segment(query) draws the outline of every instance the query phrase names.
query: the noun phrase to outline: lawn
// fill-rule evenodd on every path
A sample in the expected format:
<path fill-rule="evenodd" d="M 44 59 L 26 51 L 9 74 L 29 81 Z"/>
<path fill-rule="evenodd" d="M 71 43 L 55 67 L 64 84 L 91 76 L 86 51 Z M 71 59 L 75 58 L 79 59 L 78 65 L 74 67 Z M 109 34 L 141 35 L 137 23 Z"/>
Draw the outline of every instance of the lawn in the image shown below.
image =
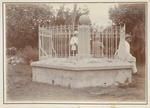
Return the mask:
<path fill-rule="evenodd" d="M 34 102 L 38 101 L 45 102 L 45 101 L 52 102 L 56 101 L 59 102 L 72 102 L 70 101 L 79 102 L 83 101 L 86 102 L 100 102 L 105 101 L 109 102 L 110 101 L 125 102 L 130 101 L 128 102 L 141 101 L 145 101 L 145 69 L 143 65 L 142 66 L 138 66 L 138 74 L 133 76 L 134 84 L 124 87 L 97 87 L 89 88 L 75 89 L 62 87 L 58 86 L 54 86 L 47 84 L 42 83 L 32 82 L 32 71 L 30 66 L 28 65 L 18 64 L 14 66 L 15 65 L 8 64 L 7 66 L 6 79 L 7 84 L 6 99 L 7 102 L 13 102 L 17 101 L 21 102 L 26 101 Z"/>

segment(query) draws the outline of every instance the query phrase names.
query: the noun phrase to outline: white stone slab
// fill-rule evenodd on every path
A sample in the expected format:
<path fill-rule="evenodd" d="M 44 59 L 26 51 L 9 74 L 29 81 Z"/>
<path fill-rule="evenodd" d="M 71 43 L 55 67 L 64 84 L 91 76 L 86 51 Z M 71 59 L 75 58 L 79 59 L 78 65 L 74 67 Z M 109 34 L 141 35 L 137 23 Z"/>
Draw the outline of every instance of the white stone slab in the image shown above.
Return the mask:
<path fill-rule="evenodd" d="M 88 62 L 85 62 L 81 64 L 77 62 L 69 63 L 71 62 L 66 61 L 66 59 L 48 59 L 44 60 L 32 63 L 32 71 L 33 81 L 41 82 L 55 85 L 59 85 L 68 87 L 77 88 L 87 87 L 106 86 L 114 85 L 117 83 L 124 83 L 128 80 L 129 84 L 132 80 L 132 66 L 130 63 L 122 62 L 118 60 L 99 59 L 93 60 L 95 59 L 88 60 Z"/>

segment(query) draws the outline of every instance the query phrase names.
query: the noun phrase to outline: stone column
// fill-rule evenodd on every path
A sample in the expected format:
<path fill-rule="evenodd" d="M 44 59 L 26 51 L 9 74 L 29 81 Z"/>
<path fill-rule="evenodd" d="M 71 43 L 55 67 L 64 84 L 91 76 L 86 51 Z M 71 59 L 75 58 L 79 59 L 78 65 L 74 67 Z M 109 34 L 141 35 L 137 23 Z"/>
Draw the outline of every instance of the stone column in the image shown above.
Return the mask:
<path fill-rule="evenodd" d="M 80 25 L 79 28 L 78 41 L 79 41 L 78 46 L 78 56 L 81 57 L 89 57 L 90 55 L 90 37 L 91 39 L 90 34 L 90 29 L 89 25 Z"/>
<path fill-rule="evenodd" d="M 79 30 L 78 39 L 78 56 L 80 57 L 84 57 L 85 58 L 90 57 L 90 38 L 91 40 L 90 31 L 90 26 L 91 22 L 89 16 L 87 15 L 82 15 L 81 17 L 80 15 L 79 22 L 80 24 L 78 30 Z"/>

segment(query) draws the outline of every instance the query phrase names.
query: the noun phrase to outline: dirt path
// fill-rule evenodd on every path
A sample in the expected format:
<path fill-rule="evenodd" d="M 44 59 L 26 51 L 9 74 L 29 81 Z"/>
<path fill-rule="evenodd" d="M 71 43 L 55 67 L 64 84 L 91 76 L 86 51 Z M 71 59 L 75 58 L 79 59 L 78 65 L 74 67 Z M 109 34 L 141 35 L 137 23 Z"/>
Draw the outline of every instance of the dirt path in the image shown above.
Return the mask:
<path fill-rule="evenodd" d="M 28 65 L 17 65 L 15 66 L 8 64 L 7 75 L 7 101 L 33 101 L 31 102 L 40 101 L 45 101 L 52 102 L 56 101 L 63 102 L 69 102 L 73 101 L 78 102 L 84 101 L 88 102 L 92 102 L 97 101 L 95 102 L 108 101 L 135 101 L 144 101 L 145 97 L 144 96 L 145 91 L 144 88 L 145 79 L 144 81 L 145 74 L 144 73 L 144 67 L 142 66 L 138 66 L 139 74 L 134 76 L 134 78 L 136 81 L 137 82 L 133 85 L 129 87 L 120 88 L 118 87 L 109 87 L 105 88 L 99 87 L 94 88 L 74 89 L 67 88 L 58 86 L 52 86 L 48 84 L 39 83 L 35 82 L 32 82 L 31 77 L 31 67 Z"/>

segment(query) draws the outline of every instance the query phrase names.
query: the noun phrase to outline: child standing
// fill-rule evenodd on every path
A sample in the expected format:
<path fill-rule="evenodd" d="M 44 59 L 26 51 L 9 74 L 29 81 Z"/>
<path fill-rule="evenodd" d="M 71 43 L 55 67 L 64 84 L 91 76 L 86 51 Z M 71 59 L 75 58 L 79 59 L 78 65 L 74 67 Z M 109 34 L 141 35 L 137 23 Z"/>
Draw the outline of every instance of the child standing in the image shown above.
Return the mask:
<path fill-rule="evenodd" d="M 78 44 L 78 37 L 77 36 L 78 32 L 76 30 L 71 38 L 70 42 L 71 50 L 72 54 L 73 52 L 73 56 L 76 56 L 77 52 Z"/>

